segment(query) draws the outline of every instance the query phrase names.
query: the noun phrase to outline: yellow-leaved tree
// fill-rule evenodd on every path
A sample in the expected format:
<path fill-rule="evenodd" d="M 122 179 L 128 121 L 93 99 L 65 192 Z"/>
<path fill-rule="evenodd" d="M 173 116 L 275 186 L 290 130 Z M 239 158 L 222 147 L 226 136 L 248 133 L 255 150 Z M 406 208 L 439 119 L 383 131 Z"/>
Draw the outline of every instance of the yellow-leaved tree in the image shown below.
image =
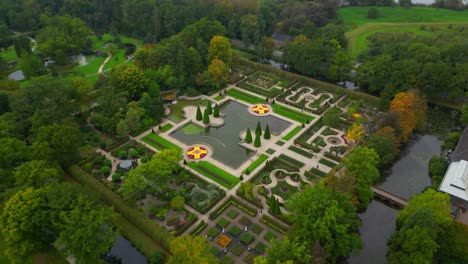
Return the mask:
<path fill-rule="evenodd" d="M 349 140 L 353 140 L 357 141 L 361 140 L 364 135 L 365 131 L 365 130 L 362 124 L 354 123 L 348 130 L 346 136 Z"/>
<path fill-rule="evenodd" d="M 399 114 L 399 125 L 401 129 L 402 133 L 401 137 L 403 142 L 407 142 L 412 132 L 417 128 L 421 128 L 424 126 L 426 119 L 426 112 L 427 108 L 426 103 L 420 95 L 414 90 L 411 90 L 407 92 L 401 92 L 395 95 L 395 96 L 391 103 L 390 107 L 389 112 L 394 111 Z"/>

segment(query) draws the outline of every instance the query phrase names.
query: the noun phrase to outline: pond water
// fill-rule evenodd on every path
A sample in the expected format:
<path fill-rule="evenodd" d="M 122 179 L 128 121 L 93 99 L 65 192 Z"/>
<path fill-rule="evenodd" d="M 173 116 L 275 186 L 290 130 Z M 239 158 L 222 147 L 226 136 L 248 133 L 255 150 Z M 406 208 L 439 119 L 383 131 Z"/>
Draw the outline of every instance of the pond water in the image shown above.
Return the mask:
<path fill-rule="evenodd" d="M 143 255 L 136 249 L 131 245 L 129 241 L 122 236 L 121 235 L 117 237 L 115 242 L 108 254 L 109 255 L 114 256 L 121 259 L 122 263 L 125 264 L 146 264 L 148 263 L 144 255 Z"/>
<path fill-rule="evenodd" d="M 169 115 L 165 117 L 174 122 L 178 123 L 184 120 L 185 120 L 183 109 L 183 108 L 187 106 L 206 105 L 207 100 L 206 99 L 188 100 L 183 99 L 178 101 L 175 104 L 171 105 L 171 111 Z"/>
<path fill-rule="evenodd" d="M 441 142 L 435 135 L 414 135 L 401 154 L 400 159 L 394 163 L 392 167 L 387 173 L 387 175 L 377 186 L 387 191 L 400 196 L 405 199 L 410 199 L 412 195 L 420 193 L 427 187 L 431 185 L 431 180 L 428 173 L 428 162 L 432 156 L 440 154 L 441 146 Z M 387 241 L 396 229 L 395 223 L 398 210 L 387 205 L 377 200 L 373 200 L 365 212 L 358 215 L 362 222 L 360 233 L 363 244 L 363 249 L 358 253 L 351 254 L 349 258 L 349 263 L 354 264 L 361 264 L 386 263 L 387 245 Z"/>
<path fill-rule="evenodd" d="M 172 133 L 171 136 L 189 145 L 197 143 L 205 143 L 210 145 L 214 148 L 213 158 L 233 168 L 237 168 L 251 156 L 253 152 L 239 145 L 240 140 L 239 135 L 241 131 L 249 128 L 254 132 L 258 121 L 264 129 L 268 123 L 272 135 L 278 135 L 292 124 L 280 118 L 272 116 L 267 116 L 263 117 L 251 115 L 248 111 L 246 105 L 230 100 L 220 106 L 220 113 L 224 114 L 225 123 L 222 127 L 216 128 L 211 127 L 206 129 L 191 123 Z"/>

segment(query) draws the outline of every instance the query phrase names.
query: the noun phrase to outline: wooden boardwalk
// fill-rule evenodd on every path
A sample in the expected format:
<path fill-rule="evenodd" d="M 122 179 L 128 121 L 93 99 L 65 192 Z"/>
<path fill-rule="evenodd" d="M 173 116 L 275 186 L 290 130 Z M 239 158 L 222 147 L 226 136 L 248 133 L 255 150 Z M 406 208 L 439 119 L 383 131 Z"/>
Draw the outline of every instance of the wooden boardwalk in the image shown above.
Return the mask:
<path fill-rule="evenodd" d="M 371 187 L 371 188 L 374 193 L 374 195 L 385 201 L 387 201 L 394 205 L 398 206 L 398 207 L 402 208 L 406 206 L 408 202 L 404 199 L 400 197 L 381 189 L 377 187 Z"/>

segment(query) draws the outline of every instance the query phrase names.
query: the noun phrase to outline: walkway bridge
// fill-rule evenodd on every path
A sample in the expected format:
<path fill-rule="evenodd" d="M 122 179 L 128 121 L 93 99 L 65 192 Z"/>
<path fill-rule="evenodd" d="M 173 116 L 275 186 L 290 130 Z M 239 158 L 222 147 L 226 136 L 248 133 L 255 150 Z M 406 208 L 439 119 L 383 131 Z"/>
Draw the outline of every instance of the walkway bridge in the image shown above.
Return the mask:
<path fill-rule="evenodd" d="M 398 196 L 381 189 L 377 187 L 371 187 L 372 191 L 374 192 L 374 196 L 376 196 L 382 200 L 387 201 L 391 204 L 397 206 L 401 208 L 403 208 L 407 205 L 408 201 Z"/>

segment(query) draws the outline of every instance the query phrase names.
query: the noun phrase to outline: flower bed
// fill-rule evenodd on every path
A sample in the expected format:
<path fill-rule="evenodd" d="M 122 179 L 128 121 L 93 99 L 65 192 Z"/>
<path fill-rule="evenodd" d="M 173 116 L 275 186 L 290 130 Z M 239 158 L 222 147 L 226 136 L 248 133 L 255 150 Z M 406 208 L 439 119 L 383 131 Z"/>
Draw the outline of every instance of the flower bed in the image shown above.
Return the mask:
<path fill-rule="evenodd" d="M 232 241 L 233 240 L 226 235 L 227 234 L 223 234 L 218 238 L 217 243 L 224 248 L 226 248 Z"/>
<path fill-rule="evenodd" d="M 263 104 L 256 104 L 258 105 L 254 105 L 251 110 L 255 113 L 259 115 L 263 115 L 268 113 L 270 112 L 270 108 L 267 105 Z"/>
<path fill-rule="evenodd" d="M 189 148 L 186 153 L 189 158 L 191 159 L 198 160 L 203 158 L 208 154 L 208 150 L 206 148 L 197 145 Z"/>

